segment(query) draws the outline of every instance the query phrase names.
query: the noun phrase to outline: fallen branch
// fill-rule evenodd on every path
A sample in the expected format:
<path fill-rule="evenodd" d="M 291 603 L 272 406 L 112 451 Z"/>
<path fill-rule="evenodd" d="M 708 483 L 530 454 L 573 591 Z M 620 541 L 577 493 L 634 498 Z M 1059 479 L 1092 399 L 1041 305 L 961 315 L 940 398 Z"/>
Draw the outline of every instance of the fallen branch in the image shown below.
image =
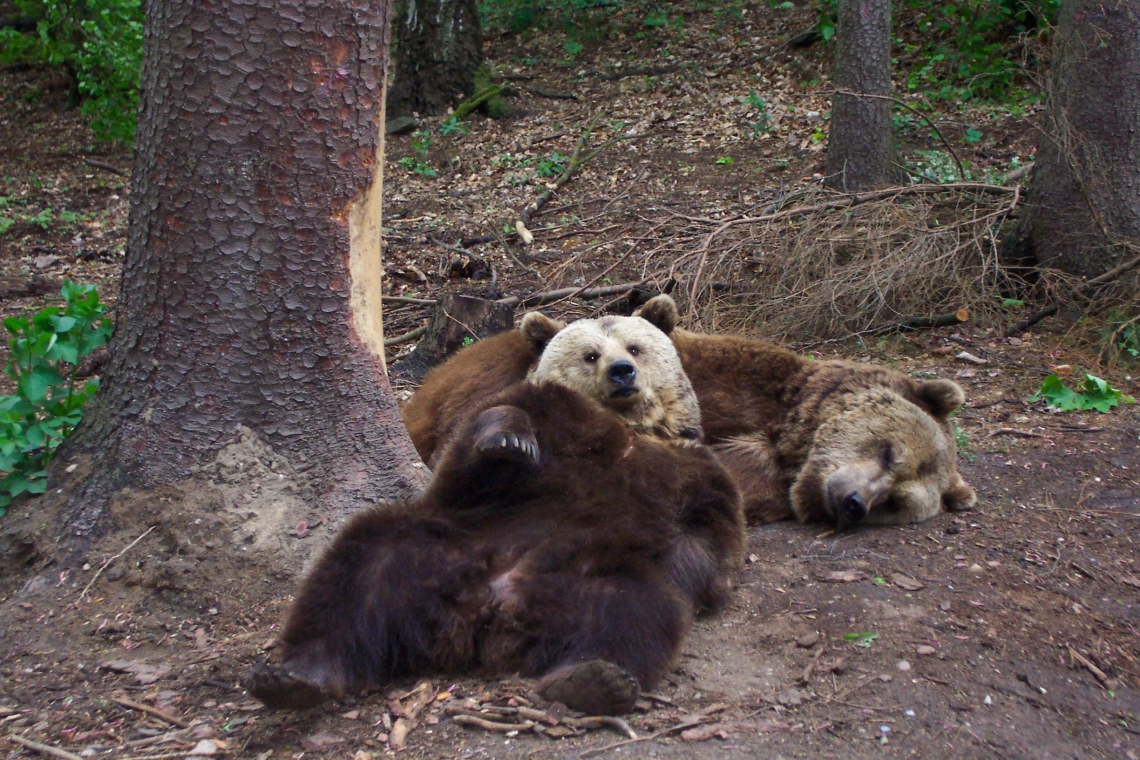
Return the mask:
<path fill-rule="evenodd" d="M 1072 296 L 1081 296 L 1100 285 L 1107 284 L 1140 265 L 1140 255 L 1130 260 L 1125 262 L 1097 277 L 1087 281 L 1073 290 Z M 1030 327 L 1058 311 L 1064 301 L 1057 301 L 1020 321 L 1005 331 L 1005 337 L 1011 337 L 1024 332 Z"/>
<path fill-rule="evenodd" d="M 390 338 L 384 340 L 384 346 L 389 347 L 399 345 L 416 339 L 424 335 L 428 329 L 428 324 L 420 327 L 401 335 Z"/>
<path fill-rule="evenodd" d="M 606 74 L 596 71 L 587 72 L 587 76 L 593 76 L 604 81 L 618 81 L 622 79 L 634 76 L 657 76 L 676 72 L 695 64 L 682 64 L 660 67 L 650 67 L 631 69 Z"/>
<path fill-rule="evenodd" d="M 501 733 L 527 731 L 533 729 L 536 723 L 528 720 L 521 723 L 504 723 L 491 721 L 468 714 L 458 714 L 452 716 L 452 721 L 464 725 L 477 727 L 489 731 Z"/>
<path fill-rule="evenodd" d="M 1028 438 L 1038 438 L 1047 440 L 1051 440 L 1045 435 L 1031 431 L 1002 427 L 989 432 L 986 437 L 989 438 L 1004 435 L 1015 437 Z"/>
<path fill-rule="evenodd" d="M 1076 651 L 1073 647 L 1069 646 L 1068 651 L 1073 659 L 1090 671 L 1105 688 L 1108 688 L 1110 679 L 1103 671 L 1087 658 Z"/>
<path fill-rule="evenodd" d="M 13 741 L 27 748 L 40 753 L 49 755 L 66 760 L 84 760 L 80 756 L 54 746 L 40 743 L 23 737 L 17 734 L 9 734 L 8 738 Z"/>
<path fill-rule="evenodd" d="M 143 712 L 173 725 L 183 728 L 188 728 L 189 724 L 185 721 L 161 710 L 120 697 L 111 696 L 110 700 L 115 703 L 127 708 Z"/>
<path fill-rule="evenodd" d="M 436 299 L 425 299 L 408 297 L 392 296 L 382 296 L 382 303 L 410 304 L 417 305 L 433 305 L 437 302 Z"/>
<path fill-rule="evenodd" d="M 562 100 L 571 100 L 578 101 L 579 99 L 576 95 L 551 92 L 535 88 L 519 86 L 518 88 L 542 98 Z"/>
<path fill-rule="evenodd" d="M 455 108 L 453 112 L 447 119 L 463 120 L 468 115 L 484 103 L 497 95 L 501 94 L 506 88 L 501 85 L 491 85 L 481 90 Z"/>
<path fill-rule="evenodd" d="M 92 167 L 102 169 L 119 176 L 125 176 L 125 172 L 112 165 L 95 159 L 88 158 L 84 160 L 85 164 Z"/>
<path fill-rule="evenodd" d="M 127 552 L 153 531 L 158 526 L 152 526 L 144 532 L 117 554 L 109 559 L 99 568 L 80 594 L 74 605 L 77 609 L 79 604 L 102 573 L 111 563 L 120 558 Z"/>
<path fill-rule="evenodd" d="M 507 305 L 515 305 L 527 307 L 543 305 L 569 297 L 579 297 L 587 300 L 619 294 L 625 294 L 645 284 L 645 280 L 635 282 L 606 286 L 598 288 L 589 288 L 569 287 L 540 293 L 525 297 L 513 296 L 501 299 L 497 302 Z"/>

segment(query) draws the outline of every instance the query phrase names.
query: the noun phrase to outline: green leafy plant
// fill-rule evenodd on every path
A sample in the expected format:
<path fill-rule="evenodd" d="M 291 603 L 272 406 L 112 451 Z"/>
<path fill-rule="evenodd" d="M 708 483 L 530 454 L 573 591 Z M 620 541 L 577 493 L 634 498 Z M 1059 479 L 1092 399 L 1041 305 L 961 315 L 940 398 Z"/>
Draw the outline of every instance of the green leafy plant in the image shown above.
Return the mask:
<path fill-rule="evenodd" d="M 875 640 L 879 638 L 879 634 L 868 632 L 863 632 L 859 633 L 848 633 L 844 634 L 844 640 L 854 642 L 856 646 L 867 648 L 871 647 Z"/>
<path fill-rule="evenodd" d="M 0 397 L 0 470 L 4 475 L 0 482 L 0 515 L 4 514 L 14 498 L 24 493 L 39 494 L 46 490 L 46 465 L 58 446 L 80 421 L 86 402 L 98 389 L 98 379 L 89 379 L 80 386 L 77 376 L 80 361 L 108 342 L 113 329 L 94 286 L 66 281 L 61 291 L 65 306 L 45 308 L 32 317 L 8 317 L 3 324 L 12 336 L 6 374 L 16 383 L 16 394 Z"/>
<path fill-rule="evenodd" d="M 958 455 L 970 463 L 974 462 L 977 458 L 974 453 L 972 443 L 969 434 L 960 427 L 956 420 L 953 423 L 953 429 Z"/>
<path fill-rule="evenodd" d="M 399 166 L 407 171 L 429 178 L 434 178 L 438 176 L 436 171 L 427 160 L 431 144 L 431 132 L 425 129 L 416 132 L 413 137 L 411 145 L 415 155 L 402 157 L 398 162 Z"/>
<path fill-rule="evenodd" d="M 1031 402 L 1045 401 L 1048 405 L 1062 411 L 1094 410 L 1105 414 L 1121 403 L 1130 404 L 1135 403 L 1135 399 L 1110 386 L 1106 381 L 1086 372 L 1082 390 L 1074 391 L 1066 386 L 1058 375 L 1052 374 L 1045 378 L 1038 393 L 1027 399 Z"/>
<path fill-rule="evenodd" d="M 563 44 L 563 49 L 570 58 L 574 58 L 584 50 L 584 46 L 579 42 L 575 40 L 570 40 Z"/>
<path fill-rule="evenodd" d="M 536 171 L 539 176 L 546 178 L 551 178 L 559 176 L 567 168 L 568 157 L 555 152 L 548 157 L 539 160 L 537 166 Z"/>
<path fill-rule="evenodd" d="M 0 64 L 35 61 L 64 67 L 73 79 L 75 95 L 82 99 L 83 112 L 90 120 L 91 127 L 99 139 L 129 143 L 133 141 L 138 100 L 143 37 L 143 10 L 140 0 L 13 0 L 19 15 L 36 21 L 36 31 L 21 33 L 11 26 L 0 30 Z"/>
<path fill-rule="evenodd" d="M 983 137 L 983 133 L 979 130 L 972 126 L 970 126 L 965 131 L 963 138 L 965 142 L 972 145 L 980 142 Z"/>
<path fill-rule="evenodd" d="M 733 158 L 728 156 L 723 156 L 725 157 L 720 157 L 715 160 L 715 165 L 732 165 L 735 163 Z"/>
<path fill-rule="evenodd" d="M 441 123 L 438 129 L 441 135 L 448 136 L 456 133 L 464 135 L 468 134 L 470 130 L 469 126 L 454 116 Z"/>

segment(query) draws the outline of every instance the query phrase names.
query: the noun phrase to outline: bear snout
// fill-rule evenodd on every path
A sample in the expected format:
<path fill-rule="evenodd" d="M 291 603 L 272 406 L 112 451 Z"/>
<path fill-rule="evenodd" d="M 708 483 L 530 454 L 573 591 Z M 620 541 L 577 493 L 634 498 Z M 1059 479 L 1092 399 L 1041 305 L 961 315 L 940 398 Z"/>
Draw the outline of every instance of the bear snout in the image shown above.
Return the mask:
<path fill-rule="evenodd" d="M 866 503 L 861 494 L 857 491 L 853 491 L 845 496 L 841 505 L 842 513 L 842 521 L 853 524 L 862 521 L 868 512 Z"/>
<path fill-rule="evenodd" d="M 620 360 L 612 363 L 607 369 L 607 377 L 618 387 L 613 395 L 620 396 L 627 396 L 636 393 L 635 381 L 637 376 L 636 368 L 633 363 L 626 360 Z"/>

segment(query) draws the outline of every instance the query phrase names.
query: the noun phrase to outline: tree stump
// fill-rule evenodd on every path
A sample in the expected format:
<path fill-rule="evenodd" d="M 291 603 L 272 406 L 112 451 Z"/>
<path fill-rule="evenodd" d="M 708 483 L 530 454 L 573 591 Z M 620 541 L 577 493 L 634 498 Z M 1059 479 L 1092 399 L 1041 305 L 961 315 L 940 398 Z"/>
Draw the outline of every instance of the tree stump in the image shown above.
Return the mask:
<path fill-rule="evenodd" d="M 390 369 L 392 377 L 404 382 L 419 383 L 430 369 L 441 363 L 462 347 L 482 338 L 512 329 L 514 325 L 514 305 L 467 295 L 449 293 L 443 296 L 435 307 L 426 335 L 417 345 L 411 353 L 393 363 Z"/>

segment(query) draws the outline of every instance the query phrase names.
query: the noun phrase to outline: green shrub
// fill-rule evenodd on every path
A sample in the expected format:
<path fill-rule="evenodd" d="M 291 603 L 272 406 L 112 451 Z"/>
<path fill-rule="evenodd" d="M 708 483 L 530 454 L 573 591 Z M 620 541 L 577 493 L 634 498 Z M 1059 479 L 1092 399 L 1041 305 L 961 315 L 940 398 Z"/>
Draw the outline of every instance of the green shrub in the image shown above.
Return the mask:
<path fill-rule="evenodd" d="M 22 61 L 37 61 L 65 67 L 74 79 L 77 94 L 82 98 L 83 113 L 91 119 L 90 124 L 98 139 L 133 143 L 135 129 L 143 39 L 143 10 L 139 0 L 13 0 L 19 15 L 36 20 L 36 32 L 21 33 L 12 28 L 0 30 L 0 65 Z"/>
<path fill-rule="evenodd" d="M 89 379 L 79 388 L 77 374 L 80 361 L 109 341 L 112 325 L 93 285 L 84 285 L 67 281 L 61 291 L 65 306 L 45 308 L 32 317 L 8 317 L 3 324 L 12 337 L 6 374 L 16 383 L 16 394 L 0 397 L 0 474 L 0 515 L 4 514 L 13 499 L 23 493 L 41 494 L 47 487 L 45 466 L 58 446 L 81 420 L 86 402 L 98 389 L 98 379 Z"/>

